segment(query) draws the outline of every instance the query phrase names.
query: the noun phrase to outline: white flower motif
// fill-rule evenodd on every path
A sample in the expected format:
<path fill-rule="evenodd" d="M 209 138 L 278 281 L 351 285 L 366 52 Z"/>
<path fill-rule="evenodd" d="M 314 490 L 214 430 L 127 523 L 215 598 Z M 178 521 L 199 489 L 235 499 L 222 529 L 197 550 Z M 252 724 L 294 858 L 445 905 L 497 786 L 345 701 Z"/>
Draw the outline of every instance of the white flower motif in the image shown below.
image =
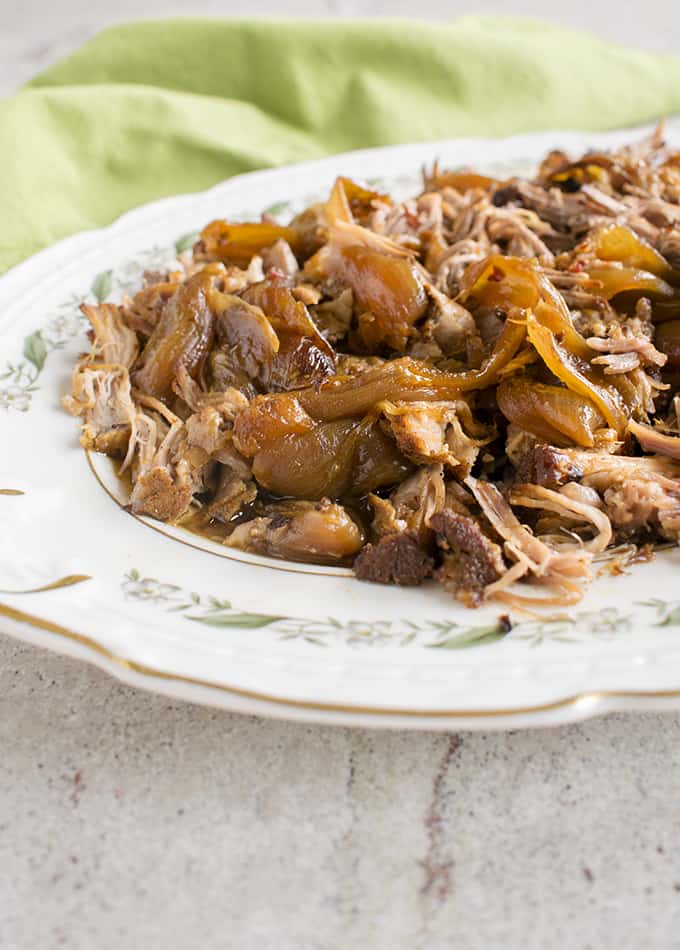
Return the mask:
<path fill-rule="evenodd" d="M 82 330 L 86 321 L 83 315 L 78 312 L 74 313 L 68 313 L 59 315 L 50 320 L 43 332 L 43 337 L 48 341 L 54 345 L 58 345 L 75 336 Z"/>
<path fill-rule="evenodd" d="M 614 607 L 605 607 L 597 611 L 583 613 L 579 615 L 578 622 L 591 633 L 605 635 L 631 631 L 632 627 L 632 621 L 629 615 Z"/>
<path fill-rule="evenodd" d="M 164 584 L 153 578 L 138 578 L 133 576 L 128 578 L 122 586 L 127 596 L 134 599 L 146 601 L 159 602 L 173 600 L 176 596 L 179 589 L 176 585 Z"/>
<path fill-rule="evenodd" d="M 154 246 L 146 251 L 140 252 L 136 258 L 125 263 L 118 268 L 114 274 L 114 284 L 121 293 L 135 293 L 143 284 L 145 271 L 157 271 L 164 272 L 178 269 L 180 265 L 174 248 Z"/>
<path fill-rule="evenodd" d="M 31 400 L 31 394 L 19 385 L 8 385 L 0 389 L 0 408 L 9 410 L 13 409 L 17 411 L 24 412 L 28 411 Z"/>

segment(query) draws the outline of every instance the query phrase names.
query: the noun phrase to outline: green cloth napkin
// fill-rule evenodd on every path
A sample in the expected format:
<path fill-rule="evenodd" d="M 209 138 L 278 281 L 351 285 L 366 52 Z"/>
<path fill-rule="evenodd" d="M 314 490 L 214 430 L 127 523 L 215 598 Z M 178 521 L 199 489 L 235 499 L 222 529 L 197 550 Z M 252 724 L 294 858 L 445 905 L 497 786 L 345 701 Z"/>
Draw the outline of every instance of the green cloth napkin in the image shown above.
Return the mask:
<path fill-rule="evenodd" d="M 526 20 L 467 17 L 450 24 L 392 20 L 323 21 L 182 19 L 130 24 L 109 29 L 0 104 L 0 272 L 66 234 L 106 224 L 131 207 L 165 195 L 202 189 L 242 171 L 303 160 L 359 147 L 469 135 L 503 135 L 540 128 L 602 129 L 638 123 L 680 111 L 680 60 L 607 45 L 591 37 Z"/>

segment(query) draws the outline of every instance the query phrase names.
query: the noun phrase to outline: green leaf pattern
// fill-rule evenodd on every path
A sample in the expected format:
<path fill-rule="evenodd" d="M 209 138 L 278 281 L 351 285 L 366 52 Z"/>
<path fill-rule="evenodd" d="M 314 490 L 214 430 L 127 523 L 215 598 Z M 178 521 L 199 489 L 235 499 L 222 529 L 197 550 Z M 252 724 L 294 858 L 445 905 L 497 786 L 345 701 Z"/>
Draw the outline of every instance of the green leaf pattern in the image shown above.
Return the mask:
<path fill-rule="evenodd" d="M 42 370 L 47 356 L 47 348 L 42 336 L 42 331 L 37 331 L 25 338 L 23 350 L 23 355 L 36 369 L 39 374 Z"/>
<path fill-rule="evenodd" d="M 93 281 L 91 288 L 91 292 L 97 303 L 103 303 L 111 293 L 113 286 L 113 270 L 107 270 L 98 274 Z"/>
<path fill-rule="evenodd" d="M 87 299 L 73 294 L 69 299 L 59 306 L 47 321 L 43 328 L 32 333 L 23 340 L 22 359 L 8 362 L 0 375 L 0 409 L 27 412 L 30 408 L 33 396 L 38 389 L 38 381 L 50 353 L 64 347 L 69 341 L 83 332 L 85 320 L 80 311 L 80 305 Z"/>
<path fill-rule="evenodd" d="M 35 331 L 24 339 L 21 360 L 6 362 L 4 370 L 0 369 L 0 409 L 26 412 L 30 409 L 34 393 L 39 390 L 39 378 L 51 353 L 55 350 L 62 349 L 73 339 L 84 334 L 88 324 L 80 309 L 83 303 L 101 303 L 123 293 L 134 293 L 142 286 L 144 271 L 175 269 L 179 266 L 174 248 L 154 247 L 137 255 L 134 259 L 126 262 L 115 270 L 107 270 L 98 274 L 92 283 L 89 292 L 82 295 L 73 294 L 56 309 L 42 328 Z"/>
<path fill-rule="evenodd" d="M 176 241 L 174 246 L 177 254 L 180 254 L 192 248 L 200 236 L 198 232 L 192 232 L 183 235 Z"/>
<path fill-rule="evenodd" d="M 289 201 L 284 200 L 280 201 L 277 201 L 266 208 L 263 213 L 268 215 L 277 216 L 285 213 L 290 212 L 291 204 Z"/>
<path fill-rule="evenodd" d="M 513 622 L 506 614 L 487 624 L 468 624 L 446 619 L 386 621 L 341 620 L 333 617 L 317 620 L 252 612 L 236 607 L 230 600 L 187 592 L 177 585 L 160 582 L 133 569 L 124 576 L 122 588 L 127 597 L 161 606 L 167 611 L 182 613 L 187 620 L 210 627 L 228 629 L 269 629 L 280 641 L 301 640 L 319 647 L 341 642 L 350 647 L 371 646 L 418 646 L 430 649 L 457 650 L 493 645 L 501 641 L 521 643 L 533 648 L 546 643 L 581 643 L 590 638 L 613 641 L 634 631 L 636 621 L 631 611 L 612 607 Z M 649 600 L 635 605 L 652 615 L 652 627 L 680 627 L 680 601 Z"/>

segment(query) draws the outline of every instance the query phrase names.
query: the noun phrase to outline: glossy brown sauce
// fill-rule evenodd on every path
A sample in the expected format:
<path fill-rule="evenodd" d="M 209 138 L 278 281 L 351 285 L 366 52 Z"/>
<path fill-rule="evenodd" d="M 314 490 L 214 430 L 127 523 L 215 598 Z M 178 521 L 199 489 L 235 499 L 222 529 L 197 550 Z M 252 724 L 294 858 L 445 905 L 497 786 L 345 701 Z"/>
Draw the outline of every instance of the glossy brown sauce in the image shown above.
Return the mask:
<path fill-rule="evenodd" d="M 223 546 L 237 525 L 267 513 L 271 506 L 293 500 L 272 495 L 260 489 L 256 501 L 245 511 L 235 516 L 228 524 L 208 516 L 205 508 L 196 502 L 187 514 L 178 522 L 167 522 L 194 535 Z M 367 496 L 342 503 L 344 507 L 358 525 L 364 536 L 368 536 L 368 530 L 371 519 L 371 508 Z M 331 565 L 348 568 L 352 567 L 352 558 L 331 558 L 320 556 L 296 557 L 295 562 L 326 566 Z M 113 472 L 129 502 L 133 486 L 130 472 L 119 473 L 119 460 L 111 459 Z M 270 553 L 261 556 L 270 557 L 275 560 L 285 559 Z"/>

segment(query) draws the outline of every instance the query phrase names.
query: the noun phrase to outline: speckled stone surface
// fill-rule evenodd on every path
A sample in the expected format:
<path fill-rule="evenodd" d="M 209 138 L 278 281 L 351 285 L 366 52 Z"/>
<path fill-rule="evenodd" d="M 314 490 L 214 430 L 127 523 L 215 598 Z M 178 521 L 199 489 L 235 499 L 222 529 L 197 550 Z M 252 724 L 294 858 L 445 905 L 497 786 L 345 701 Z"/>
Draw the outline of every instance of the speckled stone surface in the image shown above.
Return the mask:
<path fill-rule="evenodd" d="M 74 950 L 162 950 L 199 947 L 203 950 L 503 950 L 680 949 L 680 715 L 621 715 L 548 731 L 437 735 L 312 727 L 248 718 L 179 703 L 124 687 L 95 669 L 0 637 L 0 947 L 21 950 L 64 947 Z"/>
<path fill-rule="evenodd" d="M 235 716 L 133 691 L 94 669 L 0 637 L 0 950 L 397 950 L 680 950 L 680 715 L 619 715 L 550 731 L 437 735 L 309 727 Z M 0 96 L 106 24 L 127 18 L 190 12 L 186 0 L 28 0 L 19 5 L 0 0 Z M 217 14 L 265 12 L 303 15 L 383 13 L 453 16 L 466 12 L 550 14 L 543 0 L 424 1 L 344 0 L 196 0 L 190 11 Z M 677 48 L 680 26 L 676 0 L 655 0 L 613 9 L 608 1 L 574 0 L 551 11 L 561 23 L 659 51 Z"/>

